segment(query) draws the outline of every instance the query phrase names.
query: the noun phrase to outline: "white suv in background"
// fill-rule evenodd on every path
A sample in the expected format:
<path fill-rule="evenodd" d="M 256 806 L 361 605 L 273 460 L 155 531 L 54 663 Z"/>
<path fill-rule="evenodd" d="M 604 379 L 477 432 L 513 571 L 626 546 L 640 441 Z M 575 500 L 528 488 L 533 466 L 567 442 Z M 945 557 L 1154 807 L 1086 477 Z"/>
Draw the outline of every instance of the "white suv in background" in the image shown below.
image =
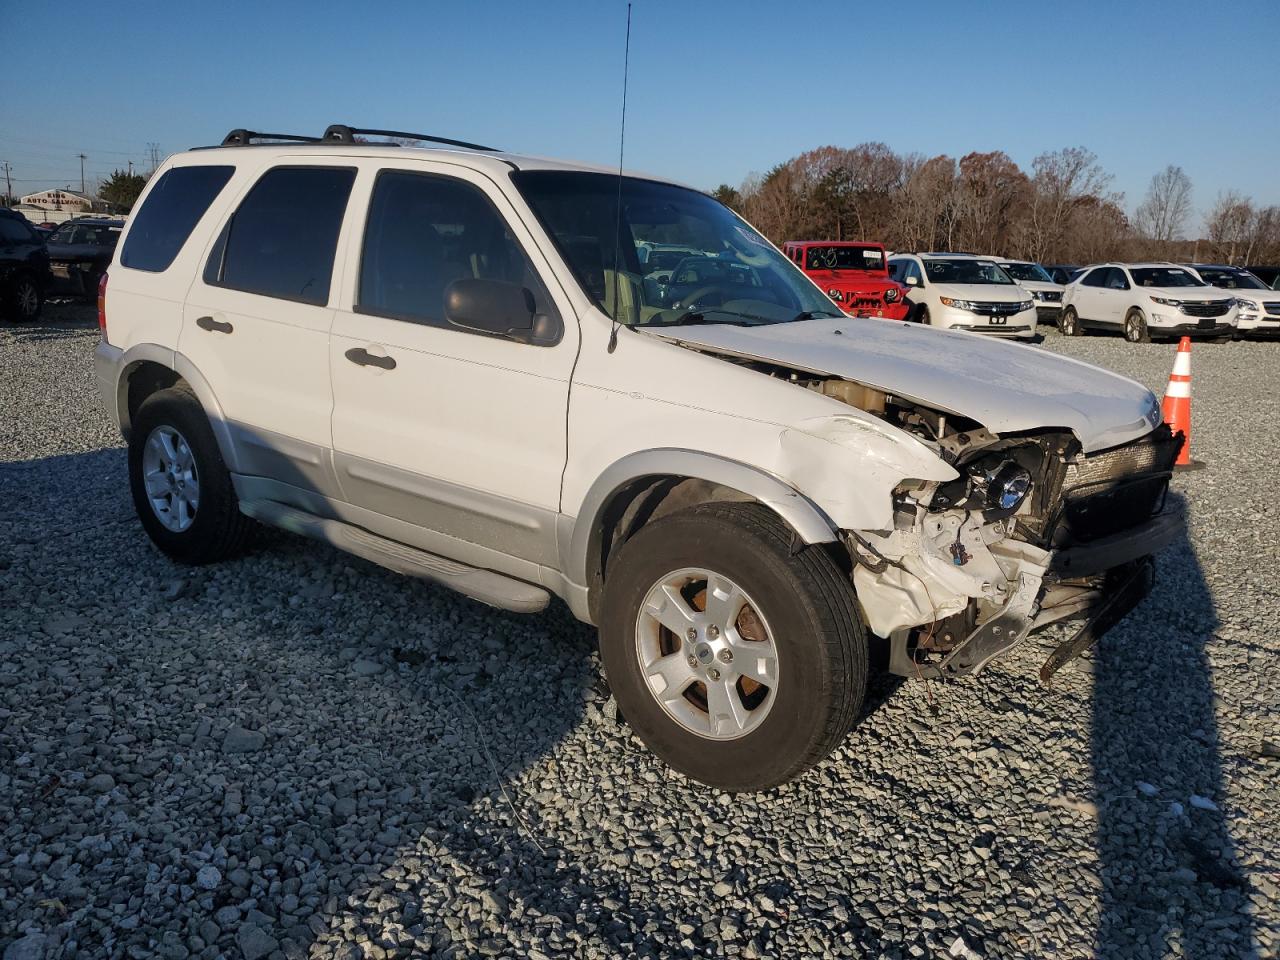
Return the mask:
<path fill-rule="evenodd" d="M 1042 266 L 1034 262 L 1011 260 L 997 258 L 996 262 L 1019 286 L 1031 293 L 1036 308 L 1038 321 L 1056 323 L 1062 310 L 1062 300 L 1065 286 L 1055 281 Z"/>
<path fill-rule="evenodd" d="M 1237 311 L 1237 335 L 1241 337 L 1271 337 L 1280 336 L 1280 293 L 1268 287 L 1254 274 L 1240 267 L 1220 265 L 1196 264 L 1187 268 L 1205 283 L 1230 293 L 1235 299 Z"/>
<path fill-rule="evenodd" d="M 1189 268 L 1169 263 L 1149 263 L 1127 264 L 1110 263 L 1091 266 L 1065 288 L 1063 313 L 1058 324 L 1065 336 L 1078 336 L 1086 329 L 1119 330 L 1130 343 L 1149 342 L 1152 337 L 1230 337 L 1234 335 L 1237 321 L 1236 298 L 1206 284 Z"/>
<path fill-rule="evenodd" d="M 730 791 L 784 783 L 828 754 L 860 715 L 873 644 L 899 676 L 969 676 L 1053 621 L 1085 617 L 1099 634 L 1136 604 L 1152 584 L 1150 556 L 1184 534 L 1179 515 L 1160 511 L 1179 440 L 1162 421 L 1158 400 L 1141 384 L 1063 356 L 917 325 L 847 317 L 779 250 L 712 196 L 673 183 L 460 144 L 410 148 L 361 141 L 379 133 L 430 144 L 432 137 L 336 127 L 293 144 L 234 130 L 221 146 L 172 156 L 148 182 L 102 287 L 97 372 L 105 404 L 128 441 L 128 478 L 140 524 L 157 548 L 183 564 L 230 560 L 246 543 L 253 521 L 274 525 L 510 611 L 538 612 L 559 596 L 578 619 L 598 626 L 601 661 L 622 716 L 657 755 L 688 775 Z M 949 289 L 934 276 L 921 291 L 1017 306 L 1026 297 L 993 264 L 967 261 L 962 274 L 990 279 Z M 1085 646 L 1071 638 L 1040 668 L 1043 679 Z M 1006 319 L 1033 324 L 1030 304 Z"/>
<path fill-rule="evenodd" d="M 939 328 L 1030 340 L 1036 336 L 1037 313 L 1031 294 L 1019 286 L 991 259 L 959 254 L 924 253 L 895 255 L 890 261 L 890 277 L 910 288 L 905 301 L 913 307 L 908 319 Z"/>

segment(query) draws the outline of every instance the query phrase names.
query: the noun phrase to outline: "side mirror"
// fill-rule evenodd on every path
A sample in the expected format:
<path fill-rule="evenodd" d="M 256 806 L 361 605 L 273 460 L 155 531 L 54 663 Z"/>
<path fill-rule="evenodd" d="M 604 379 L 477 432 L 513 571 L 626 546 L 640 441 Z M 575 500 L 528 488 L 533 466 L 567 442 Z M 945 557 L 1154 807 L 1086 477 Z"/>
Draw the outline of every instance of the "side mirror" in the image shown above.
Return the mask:
<path fill-rule="evenodd" d="M 451 282 L 445 290 L 445 315 L 449 323 L 460 328 L 524 343 L 550 344 L 558 341 L 561 330 L 558 318 L 536 313 L 536 304 L 532 292 L 521 285 L 497 280 L 464 278 Z"/>
<path fill-rule="evenodd" d="M 904 281 L 906 285 L 914 287 L 919 285 L 919 278 L 913 275 L 906 277 Z"/>

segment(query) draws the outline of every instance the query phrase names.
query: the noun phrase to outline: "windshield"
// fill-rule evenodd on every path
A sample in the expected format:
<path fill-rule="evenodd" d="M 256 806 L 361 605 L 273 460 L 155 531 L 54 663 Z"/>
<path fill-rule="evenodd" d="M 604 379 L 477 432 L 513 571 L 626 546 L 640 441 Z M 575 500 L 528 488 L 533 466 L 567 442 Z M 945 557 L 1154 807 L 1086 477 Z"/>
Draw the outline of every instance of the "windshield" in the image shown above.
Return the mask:
<path fill-rule="evenodd" d="M 49 242 L 64 244 L 78 244 L 100 246 L 114 246 L 119 240 L 122 227 L 117 225 L 89 224 L 67 224 L 60 228 L 49 238 Z"/>
<path fill-rule="evenodd" d="M 1053 279 L 1040 265 L 1032 263 L 1002 263 L 1001 268 L 1016 281 L 1049 282 L 1053 283 Z"/>
<path fill-rule="evenodd" d="M 842 315 L 795 265 L 722 204 L 707 195 L 681 187 L 632 178 L 621 178 L 621 210 L 618 176 L 568 171 L 519 171 L 512 174 L 513 181 L 555 243 L 583 289 L 608 316 L 630 326 L 657 326 L 690 323 L 769 324 Z"/>
<path fill-rule="evenodd" d="M 1240 289 L 1263 290 L 1269 289 L 1259 279 L 1249 272 L 1241 270 L 1235 270 L 1200 268 L 1198 271 L 1202 280 L 1213 286 L 1229 289 Z"/>
<path fill-rule="evenodd" d="M 995 262 L 969 259 L 926 259 L 924 263 L 927 276 L 930 281 L 938 283 L 1011 285 L 1013 281 Z"/>
<path fill-rule="evenodd" d="M 1178 268 L 1157 267 L 1153 268 L 1130 268 L 1130 272 L 1136 285 L 1142 287 L 1174 288 L 1181 287 L 1195 287 L 1207 285 L 1193 276 L 1190 272 Z"/>
<path fill-rule="evenodd" d="M 806 268 L 812 270 L 858 270 L 882 273 L 886 271 L 884 252 L 877 248 L 849 245 L 811 246 L 806 250 Z"/>

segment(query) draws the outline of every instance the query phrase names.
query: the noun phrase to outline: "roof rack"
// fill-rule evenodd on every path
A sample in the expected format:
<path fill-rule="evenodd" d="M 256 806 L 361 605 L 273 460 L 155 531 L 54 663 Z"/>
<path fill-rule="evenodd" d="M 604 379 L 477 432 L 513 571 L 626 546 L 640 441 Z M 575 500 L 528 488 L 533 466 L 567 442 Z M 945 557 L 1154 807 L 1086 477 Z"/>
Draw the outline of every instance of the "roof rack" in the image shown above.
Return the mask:
<path fill-rule="evenodd" d="M 321 138 L 310 136 L 301 135 L 266 133 L 256 132 L 241 128 L 237 128 L 229 132 L 222 141 L 221 146 L 245 146 L 252 145 L 254 141 L 278 141 L 308 143 L 320 142 Z"/>
<path fill-rule="evenodd" d="M 375 129 L 357 128 L 346 125 L 334 124 L 327 128 L 321 140 L 325 142 L 358 143 L 357 136 L 374 136 L 398 138 L 406 140 L 421 141 L 448 145 L 473 150 L 488 152 L 497 152 L 497 148 L 490 147 L 453 139 L 411 132 Z"/>

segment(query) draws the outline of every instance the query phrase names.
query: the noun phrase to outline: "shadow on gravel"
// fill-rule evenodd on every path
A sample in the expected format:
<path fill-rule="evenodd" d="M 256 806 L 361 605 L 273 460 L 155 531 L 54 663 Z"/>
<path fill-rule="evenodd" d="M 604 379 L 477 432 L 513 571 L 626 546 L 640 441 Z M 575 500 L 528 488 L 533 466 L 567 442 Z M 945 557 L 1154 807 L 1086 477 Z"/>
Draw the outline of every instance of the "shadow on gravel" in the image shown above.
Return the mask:
<path fill-rule="evenodd" d="M 1219 624 L 1213 601 L 1191 542 L 1185 538 L 1159 557 L 1155 589 L 1139 608 L 1102 639 L 1094 653 L 1094 694 L 1091 746 L 1102 879 L 1102 901 L 1096 955 L 1107 960 L 1114 958 L 1181 956 L 1247 958 L 1255 955 L 1252 917 L 1237 911 L 1248 902 L 1249 885 L 1237 865 L 1227 818 L 1219 806 L 1225 793 L 1217 730 L 1213 681 L 1205 648 Z M 1174 507 L 1187 513 L 1186 500 L 1171 493 Z"/>
<path fill-rule="evenodd" d="M 599 682 L 594 634 L 558 603 L 537 617 L 506 614 L 291 535 L 264 530 L 246 558 L 206 568 L 178 568 L 147 543 L 128 498 L 125 451 L 112 449 L 0 465 L 0 817 L 0 949 L 27 933 L 45 937 L 46 957 L 297 957 L 696 956 L 753 940 L 758 956 L 789 952 L 779 937 L 804 934 L 798 911 L 810 894 L 769 865 L 731 862 L 716 870 L 735 898 L 770 898 L 779 920 L 751 922 L 722 903 L 729 896 L 678 863 L 684 908 L 674 913 L 651 889 L 695 831 L 717 865 L 716 842 L 743 843 L 756 829 L 731 815 L 708 827 L 700 808 L 715 809 L 717 797 L 669 772 L 645 753 L 611 712 Z M 847 912 L 838 935 L 868 955 L 881 955 L 877 932 Z"/>

